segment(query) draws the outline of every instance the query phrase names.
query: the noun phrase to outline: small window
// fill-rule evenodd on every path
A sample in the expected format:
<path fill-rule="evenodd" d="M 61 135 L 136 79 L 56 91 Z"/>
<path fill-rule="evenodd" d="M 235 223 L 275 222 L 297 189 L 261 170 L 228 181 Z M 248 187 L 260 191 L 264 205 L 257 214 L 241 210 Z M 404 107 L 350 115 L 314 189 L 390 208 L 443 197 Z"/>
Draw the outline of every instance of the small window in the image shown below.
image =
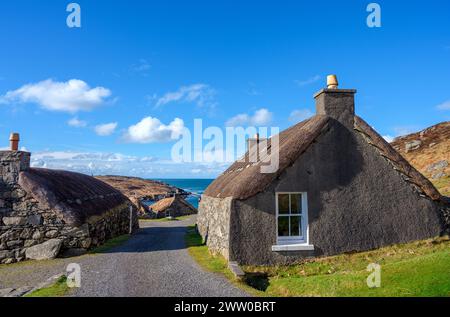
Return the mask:
<path fill-rule="evenodd" d="M 307 208 L 306 193 L 277 193 L 277 215 L 278 237 L 279 244 L 298 243 L 307 243 L 307 214 L 306 210 Z"/>

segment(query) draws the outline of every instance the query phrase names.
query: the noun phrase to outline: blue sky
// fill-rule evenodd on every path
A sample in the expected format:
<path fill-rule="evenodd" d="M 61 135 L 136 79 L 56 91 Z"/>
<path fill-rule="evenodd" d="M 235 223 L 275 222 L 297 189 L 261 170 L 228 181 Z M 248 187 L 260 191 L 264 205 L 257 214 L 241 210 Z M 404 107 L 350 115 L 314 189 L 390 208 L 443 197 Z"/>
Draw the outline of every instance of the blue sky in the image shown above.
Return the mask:
<path fill-rule="evenodd" d="M 158 178 L 189 177 L 214 177 L 226 168 L 227 164 L 175 164 L 169 160 L 181 119 L 183 127 L 192 128 L 194 118 L 202 118 L 204 126 L 224 127 L 227 121 L 247 125 L 254 123 L 286 128 L 314 112 L 313 93 L 324 87 L 327 74 L 337 73 L 342 88 L 357 88 L 356 111 L 383 135 L 392 137 L 419 130 L 442 121 L 450 120 L 450 94 L 448 74 L 450 67 L 450 1 L 378 1 L 382 10 L 382 28 L 367 28 L 366 1 L 80 1 L 82 28 L 68 28 L 66 6 L 71 2 L 62 0 L 34 1 L 16 1 L 0 3 L 0 32 L 2 43 L 0 55 L 0 148 L 7 146 L 9 132 L 21 132 L 23 146 L 34 154 L 34 165 L 96 173 L 116 173 Z"/>

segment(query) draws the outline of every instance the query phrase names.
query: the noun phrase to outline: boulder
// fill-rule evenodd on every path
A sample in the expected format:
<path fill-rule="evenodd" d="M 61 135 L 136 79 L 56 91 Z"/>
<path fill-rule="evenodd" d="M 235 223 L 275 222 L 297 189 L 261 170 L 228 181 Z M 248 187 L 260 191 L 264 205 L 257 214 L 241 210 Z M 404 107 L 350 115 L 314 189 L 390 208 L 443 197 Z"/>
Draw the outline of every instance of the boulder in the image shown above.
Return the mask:
<path fill-rule="evenodd" d="M 3 217 L 3 219 L 2 220 L 5 225 L 10 226 L 16 226 L 25 225 L 27 222 L 27 218 L 25 217 Z"/>
<path fill-rule="evenodd" d="M 407 152 L 418 149 L 422 145 L 422 141 L 418 140 L 413 140 L 413 141 L 405 143 L 405 151 Z"/>
<path fill-rule="evenodd" d="M 36 245 L 26 249 L 26 259 L 41 260 L 52 259 L 56 257 L 58 254 L 60 250 L 63 241 L 60 239 L 51 239 L 41 244 Z"/>

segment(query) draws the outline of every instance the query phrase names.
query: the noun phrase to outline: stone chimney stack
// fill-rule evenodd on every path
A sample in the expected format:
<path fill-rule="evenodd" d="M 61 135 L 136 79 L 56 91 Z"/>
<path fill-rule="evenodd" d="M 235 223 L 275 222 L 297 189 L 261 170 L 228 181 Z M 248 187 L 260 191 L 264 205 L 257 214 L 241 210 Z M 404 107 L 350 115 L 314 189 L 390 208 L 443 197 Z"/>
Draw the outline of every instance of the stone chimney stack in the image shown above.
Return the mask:
<path fill-rule="evenodd" d="M 18 182 L 19 173 L 30 168 L 30 160 L 31 154 L 28 152 L 18 151 L 19 134 L 13 133 L 10 137 L 10 146 L 11 150 L 5 151 L 0 151 L 0 188 L 2 184 L 8 186 L 8 187 L 13 186 Z"/>
<path fill-rule="evenodd" d="M 319 115 L 326 115 L 338 121 L 347 127 L 353 129 L 355 110 L 354 96 L 357 90 L 352 89 L 342 89 L 338 88 L 339 85 L 338 80 L 336 75 L 329 75 L 327 78 L 327 88 L 321 90 L 314 95 L 316 102 L 316 113 Z"/>
<path fill-rule="evenodd" d="M 259 159 L 259 155 L 262 150 L 264 149 L 260 148 L 263 146 L 259 143 L 261 143 L 267 140 L 267 138 L 261 138 L 259 134 L 255 134 L 253 138 L 249 138 L 247 141 L 247 145 L 248 149 L 250 162 L 257 162 Z M 262 143 L 265 144 L 267 147 L 267 143 Z"/>

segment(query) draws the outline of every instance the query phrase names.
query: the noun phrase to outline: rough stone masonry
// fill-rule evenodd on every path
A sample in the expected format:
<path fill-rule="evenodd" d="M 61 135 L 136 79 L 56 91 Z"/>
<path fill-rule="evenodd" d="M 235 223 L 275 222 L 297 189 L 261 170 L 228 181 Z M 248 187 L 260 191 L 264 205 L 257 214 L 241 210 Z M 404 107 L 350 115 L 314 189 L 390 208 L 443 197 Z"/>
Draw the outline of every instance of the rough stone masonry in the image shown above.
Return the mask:
<path fill-rule="evenodd" d="M 54 171 L 30 168 L 30 153 L 21 151 L 0 151 L 0 264 L 7 264 L 30 259 L 42 260 L 56 257 L 61 251 L 71 249 L 88 249 L 103 243 L 108 239 L 120 235 L 129 233 L 138 227 L 136 211 L 132 208 L 129 200 L 113 188 L 108 185 L 89 176 L 63 171 Z"/>

